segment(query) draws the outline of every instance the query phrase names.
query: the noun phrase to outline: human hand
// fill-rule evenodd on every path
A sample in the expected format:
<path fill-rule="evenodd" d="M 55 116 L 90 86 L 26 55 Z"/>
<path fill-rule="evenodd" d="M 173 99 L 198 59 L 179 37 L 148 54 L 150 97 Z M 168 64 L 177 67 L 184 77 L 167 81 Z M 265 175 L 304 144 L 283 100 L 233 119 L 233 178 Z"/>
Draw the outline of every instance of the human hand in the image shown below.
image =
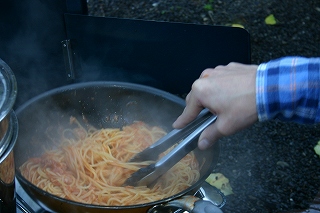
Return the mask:
<path fill-rule="evenodd" d="M 203 108 L 209 109 L 213 114 L 217 115 L 217 120 L 203 131 L 199 138 L 198 147 L 203 150 L 208 148 L 214 144 L 221 137 L 233 134 L 255 123 L 258 119 L 256 105 L 256 73 L 258 66 L 256 65 L 247 65 L 236 63 L 231 63 L 226 66 L 218 66 L 213 69 L 207 69 L 203 71 L 199 79 L 198 79 L 193 83 L 192 88 L 186 98 L 186 106 L 183 112 L 173 124 L 173 128 L 182 128 L 185 126 L 195 118 Z"/>

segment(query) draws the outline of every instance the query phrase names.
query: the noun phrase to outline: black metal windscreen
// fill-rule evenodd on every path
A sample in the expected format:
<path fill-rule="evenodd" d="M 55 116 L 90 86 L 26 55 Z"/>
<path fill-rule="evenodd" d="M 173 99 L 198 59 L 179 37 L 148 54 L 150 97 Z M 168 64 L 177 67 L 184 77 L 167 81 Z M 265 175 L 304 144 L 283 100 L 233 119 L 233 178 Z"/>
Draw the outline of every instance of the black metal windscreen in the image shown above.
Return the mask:
<path fill-rule="evenodd" d="M 227 64 L 232 61 L 244 63 L 250 63 L 250 35 L 245 29 L 229 27 L 161 22 L 126 19 L 110 18 L 65 14 L 66 31 L 72 54 L 71 62 L 67 67 L 71 66 L 74 70 L 69 70 L 69 76 L 77 82 L 102 80 L 123 81 L 137 83 L 151 86 L 159 88 L 175 94 L 183 94 L 189 91 L 193 81 L 198 78 L 201 72 L 206 68 Z"/>

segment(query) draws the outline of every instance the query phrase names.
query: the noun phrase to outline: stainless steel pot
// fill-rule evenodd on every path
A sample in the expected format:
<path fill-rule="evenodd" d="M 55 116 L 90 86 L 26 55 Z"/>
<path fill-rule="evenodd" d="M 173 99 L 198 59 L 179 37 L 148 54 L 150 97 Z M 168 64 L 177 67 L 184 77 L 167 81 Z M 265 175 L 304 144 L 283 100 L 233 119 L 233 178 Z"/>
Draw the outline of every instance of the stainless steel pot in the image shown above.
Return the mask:
<path fill-rule="evenodd" d="M 200 186 L 213 169 L 217 162 L 219 153 L 219 143 L 205 151 L 195 150 L 195 154 L 199 162 L 202 166 L 200 171 L 201 177 L 196 183 L 187 189 L 173 196 L 164 199 L 149 203 L 129 206 L 105 206 L 85 204 L 71 201 L 50 194 L 36 187 L 22 176 L 18 168 L 30 157 L 38 156 L 43 153 L 43 147 L 48 148 L 53 146 L 45 133 L 49 129 L 53 130 L 58 126 L 60 127 L 68 124 L 70 116 L 74 116 L 81 120 L 84 118 L 91 124 L 99 128 L 104 127 L 121 127 L 131 123 L 135 120 L 140 120 L 152 125 L 157 125 L 162 127 L 168 131 L 172 129 L 171 125 L 184 108 L 184 100 L 178 97 L 163 91 L 149 87 L 135 84 L 115 82 L 90 82 L 71 85 L 55 89 L 38 96 L 32 99 L 16 110 L 19 121 L 19 137 L 15 146 L 16 176 L 20 184 L 29 195 L 46 210 L 58 212 L 145 212 L 153 206 L 159 204 L 172 200 L 188 193 L 197 191 Z M 56 137 L 55 132 L 51 132 L 50 137 Z"/>
<path fill-rule="evenodd" d="M 4 61 L 0 59 L 0 212 L 15 212 L 15 182 L 14 184 L 15 171 L 13 149 L 17 138 L 18 130 L 18 124 L 17 117 L 12 109 L 16 99 L 17 91 L 17 85 L 15 77 L 12 71 L 8 65 Z"/>
<path fill-rule="evenodd" d="M 1 59 L 0 60 L 0 156 L 1 156 L 7 147 L 8 145 L 7 141 L 11 138 L 13 132 L 12 131 L 12 127 L 13 126 L 9 125 L 10 119 L 10 114 L 11 112 L 16 99 L 17 93 L 17 85 L 16 80 L 14 74 L 9 66 Z"/>

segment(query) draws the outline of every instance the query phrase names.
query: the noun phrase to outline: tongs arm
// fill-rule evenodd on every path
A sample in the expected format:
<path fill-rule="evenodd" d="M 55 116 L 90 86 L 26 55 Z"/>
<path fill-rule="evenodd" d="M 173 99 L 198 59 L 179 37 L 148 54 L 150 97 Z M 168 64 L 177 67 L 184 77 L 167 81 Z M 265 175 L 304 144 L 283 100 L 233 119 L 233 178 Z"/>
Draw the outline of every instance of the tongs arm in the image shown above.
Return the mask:
<path fill-rule="evenodd" d="M 217 117 L 212 115 L 206 110 L 205 115 L 207 116 L 201 115 L 201 119 L 197 121 L 199 122 L 194 123 L 192 128 L 189 126 L 191 133 L 184 139 L 174 148 L 170 152 L 160 159 L 154 164 L 152 164 L 144 168 L 140 169 L 131 175 L 132 176 L 126 180 L 125 185 L 140 186 L 144 185 L 149 186 L 158 178 L 162 175 L 172 167 L 191 151 L 197 147 L 197 140 L 196 140 L 204 129 L 215 121 Z"/>
<path fill-rule="evenodd" d="M 130 161 L 131 162 L 138 162 L 152 160 L 154 161 L 158 159 L 159 155 L 178 142 L 189 135 L 190 134 L 197 128 L 208 118 L 212 116 L 208 109 L 203 109 L 200 113 L 194 121 L 193 121 L 185 127 L 181 129 L 175 129 L 169 132 L 169 133 L 141 152 L 135 155 Z"/>

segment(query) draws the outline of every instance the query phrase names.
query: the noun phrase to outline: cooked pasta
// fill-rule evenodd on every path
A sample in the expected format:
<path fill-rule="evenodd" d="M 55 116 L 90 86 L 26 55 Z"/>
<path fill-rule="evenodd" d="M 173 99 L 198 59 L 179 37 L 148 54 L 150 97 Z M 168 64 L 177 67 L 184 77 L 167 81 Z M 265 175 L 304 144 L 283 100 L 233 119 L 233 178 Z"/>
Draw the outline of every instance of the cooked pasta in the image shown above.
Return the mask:
<path fill-rule="evenodd" d="M 144 186 L 135 187 L 129 186 L 122 186 L 126 179 L 134 172 L 140 168 L 152 163 L 151 161 L 139 162 L 128 162 L 134 155 L 141 151 L 166 134 L 160 127 L 150 127 L 142 122 L 136 122 L 121 129 L 112 128 L 98 129 L 91 128 L 85 129 L 80 125 L 76 119 L 72 117 L 71 122 L 78 124 L 76 129 L 66 129 L 62 135 L 61 143 L 57 149 L 46 151 L 42 156 L 30 159 L 21 166 L 20 170 L 23 176 L 38 187 L 50 193 L 63 198 L 83 203 L 110 206 L 121 206 L 145 203 L 156 201 L 176 194 L 189 187 L 199 179 L 199 165 L 193 153 L 189 154 L 185 157 L 168 172 L 162 176 L 152 188 Z M 70 132 L 74 136 L 70 138 Z"/>

